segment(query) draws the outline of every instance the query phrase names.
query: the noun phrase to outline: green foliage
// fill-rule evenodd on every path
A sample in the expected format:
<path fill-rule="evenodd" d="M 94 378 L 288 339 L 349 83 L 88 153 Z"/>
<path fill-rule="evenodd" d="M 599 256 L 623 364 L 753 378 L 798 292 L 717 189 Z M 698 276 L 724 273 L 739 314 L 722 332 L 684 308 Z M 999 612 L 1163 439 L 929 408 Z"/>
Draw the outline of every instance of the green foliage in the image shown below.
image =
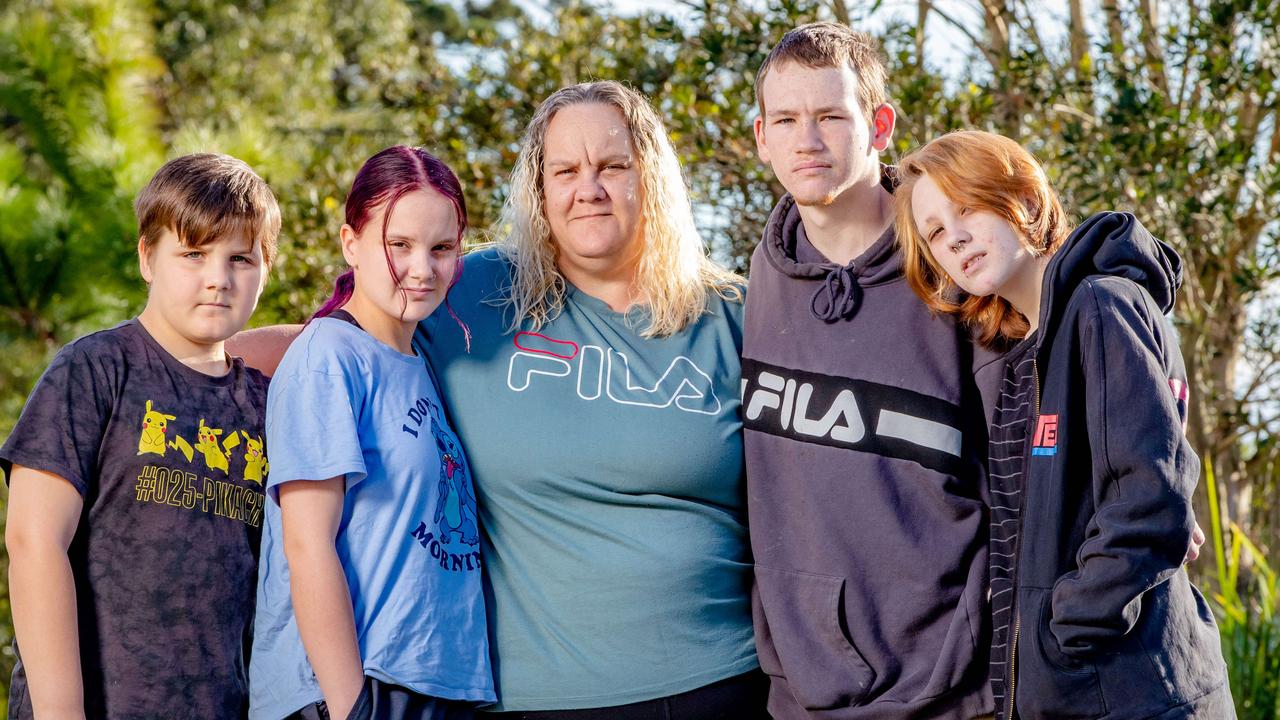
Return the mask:
<path fill-rule="evenodd" d="M 1231 686 L 1239 717 L 1243 720 L 1272 720 L 1280 714 L 1280 619 L 1276 612 L 1280 579 L 1257 547 L 1235 523 L 1230 523 L 1229 532 L 1225 536 L 1218 497 L 1218 484 L 1211 463 L 1207 463 L 1206 470 L 1212 539 L 1215 547 L 1217 591 L 1212 598 L 1219 620 L 1219 628 Z M 1252 564 L 1242 593 L 1242 569 Z M 1223 537 L 1231 537 L 1229 552 L 1225 552 Z"/>

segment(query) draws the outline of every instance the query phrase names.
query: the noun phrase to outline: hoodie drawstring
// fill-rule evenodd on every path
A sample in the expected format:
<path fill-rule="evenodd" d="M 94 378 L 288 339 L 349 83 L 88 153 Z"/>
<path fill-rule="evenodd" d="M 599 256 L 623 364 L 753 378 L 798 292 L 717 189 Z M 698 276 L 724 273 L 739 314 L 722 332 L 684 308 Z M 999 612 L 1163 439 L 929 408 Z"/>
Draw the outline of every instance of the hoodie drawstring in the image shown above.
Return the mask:
<path fill-rule="evenodd" d="M 856 278 L 856 264 L 832 268 L 814 293 L 811 302 L 811 311 L 816 318 L 828 323 L 850 318 L 855 314 L 860 303 L 862 293 Z"/>

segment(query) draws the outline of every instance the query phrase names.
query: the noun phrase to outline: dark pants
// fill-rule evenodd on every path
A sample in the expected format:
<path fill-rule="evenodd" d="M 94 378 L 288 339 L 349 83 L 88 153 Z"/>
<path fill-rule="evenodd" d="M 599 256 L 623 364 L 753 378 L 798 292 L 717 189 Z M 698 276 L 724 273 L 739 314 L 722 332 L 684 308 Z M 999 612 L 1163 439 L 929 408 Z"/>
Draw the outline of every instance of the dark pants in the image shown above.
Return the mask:
<path fill-rule="evenodd" d="M 518 711 L 477 714 L 479 720 L 769 720 L 766 706 L 769 683 L 767 676 L 757 670 L 727 679 L 693 690 L 664 698 L 605 708 L 553 711 Z"/>
<path fill-rule="evenodd" d="M 405 688 L 367 677 L 363 688 L 346 720 L 472 720 L 474 716 L 474 703 L 436 698 L 419 694 Z M 326 704 L 321 701 L 305 707 L 289 716 L 285 720 L 331 720 Z"/>

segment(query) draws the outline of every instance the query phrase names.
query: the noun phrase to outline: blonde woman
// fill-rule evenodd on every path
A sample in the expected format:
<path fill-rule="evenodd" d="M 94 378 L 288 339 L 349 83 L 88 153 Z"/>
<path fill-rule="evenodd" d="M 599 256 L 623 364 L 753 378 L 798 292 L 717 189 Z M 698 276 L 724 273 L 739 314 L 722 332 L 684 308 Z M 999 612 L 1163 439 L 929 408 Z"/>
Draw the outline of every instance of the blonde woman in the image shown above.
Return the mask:
<path fill-rule="evenodd" d="M 472 461 L 485 543 L 483 556 L 492 590 L 491 635 L 495 656 L 500 710 L 521 718 L 670 717 L 763 717 L 765 684 L 755 658 L 749 605 L 750 563 L 745 516 L 739 402 L 742 280 L 710 261 L 696 229 L 677 160 L 658 116 L 641 95 L 615 82 L 594 82 L 563 88 L 542 103 L 528 126 L 494 245 L 466 257 L 462 278 L 450 297 L 470 333 L 441 313 L 426 322 L 431 357 L 454 421 Z"/>
<path fill-rule="evenodd" d="M 743 280 L 710 261 L 694 225 L 688 194 L 661 119 L 641 95 L 613 81 L 563 87 L 541 104 L 530 122 L 512 178 L 509 199 L 492 245 L 467 256 L 448 305 L 423 323 L 428 358 L 470 462 L 479 505 L 483 561 L 490 591 L 487 607 L 499 704 L 487 709 L 521 719 L 764 718 L 767 682 L 757 667 L 750 612 L 751 564 L 746 525 L 739 393 Z M 297 329 L 279 328 L 251 332 L 232 348 L 269 373 Z M 452 552 L 443 532 L 406 527 L 441 566 L 462 573 L 477 559 Z M 416 408 L 405 408 L 404 432 L 418 432 Z"/>

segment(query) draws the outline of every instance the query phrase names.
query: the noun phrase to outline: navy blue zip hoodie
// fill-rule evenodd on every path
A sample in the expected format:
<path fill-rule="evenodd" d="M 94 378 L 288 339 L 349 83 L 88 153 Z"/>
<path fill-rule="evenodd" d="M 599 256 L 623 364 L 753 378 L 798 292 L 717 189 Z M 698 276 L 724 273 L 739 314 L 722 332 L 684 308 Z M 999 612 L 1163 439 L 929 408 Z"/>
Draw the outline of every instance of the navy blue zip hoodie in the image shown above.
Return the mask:
<path fill-rule="evenodd" d="M 1068 239 L 1049 263 L 1043 283 L 1039 328 L 1033 340 L 1036 370 L 1017 391 L 1034 391 L 1037 401 L 1030 419 L 1015 569 L 1015 631 L 1011 662 L 1016 678 L 1011 700 L 1020 718 L 1094 718 L 1112 720 L 1198 718 L 1221 720 L 1234 717 L 1218 633 L 1210 609 L 1181 568 L 1194 523 L 1190 504 L 1200 465 L 1184 436 L 1187 392 L 1186 375 L 1176 338 L 1163 314 L 1171 310 L 1181 275 L 1181 261 L 1170 247 L 1152 237 L 1129 213 L 1103 213 L 1089 218 Z"/>
<path fill-rule="evenodd" d="M 986 631 L 987 520 L 982 469 L 986 451 L 986 423 L 973 377 L 976 349 L 951 317 L 933 315 L 906 285 L 892 228 L 861 256 L 842 266 L 827 261 L 808 241 L 795 202 L 787 195 L 776 206 L 753 258 L 744 325 L 743 399 L 750 535 L 756 566 L 753 612 L 760 667 L 772 677 L 768 708 L 776 720 L 968 720 L 991 712 Z"/>

